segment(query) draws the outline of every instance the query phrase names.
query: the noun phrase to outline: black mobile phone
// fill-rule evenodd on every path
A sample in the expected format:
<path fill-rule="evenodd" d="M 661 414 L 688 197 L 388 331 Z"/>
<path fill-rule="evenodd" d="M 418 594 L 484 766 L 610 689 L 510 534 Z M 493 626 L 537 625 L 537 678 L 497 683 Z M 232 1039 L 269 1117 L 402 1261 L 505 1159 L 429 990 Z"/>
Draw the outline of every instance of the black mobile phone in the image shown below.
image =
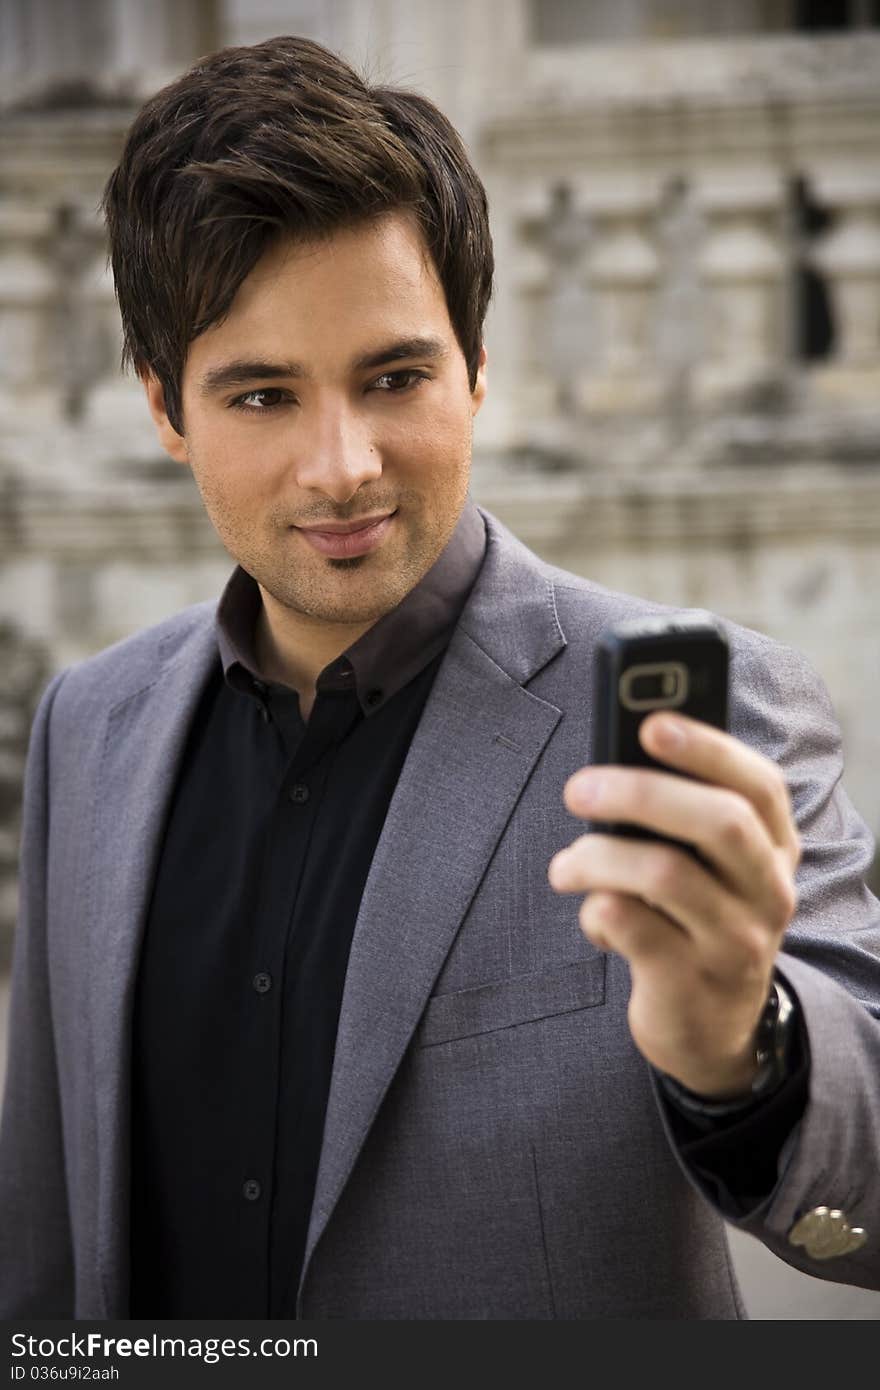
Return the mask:
<path fill-rule="evenodd" d="M 700 609 L 681 614 L 625 621 L 607 630 L 600 638 L 595 665 L 594 711 L 591 762 L 598 764 L 614 764 L 677 771 L 651 757 L 640 745 L 637 732 L 644 718 L 657 710 L 675 711 L 727 730 L 729 650 L 726 635 L 713 615 Z M 615 822 L 591 822 L 601 832 L 675 843 L 681 843 L 634 824 Z"/>

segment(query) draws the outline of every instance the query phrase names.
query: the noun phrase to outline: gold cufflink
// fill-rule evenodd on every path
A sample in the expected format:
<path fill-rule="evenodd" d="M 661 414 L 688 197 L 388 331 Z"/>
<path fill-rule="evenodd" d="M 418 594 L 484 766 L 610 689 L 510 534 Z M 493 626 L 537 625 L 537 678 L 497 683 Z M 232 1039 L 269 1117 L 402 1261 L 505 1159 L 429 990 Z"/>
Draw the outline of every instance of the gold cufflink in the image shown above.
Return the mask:
<path fill-rule="evenodd" d="M 831 1209 L 826 1206 L 818 1206 L 801 1217 L 790 1230 L 788 1238 L 791 1245 L 802 1246 L 811 1258 L 821 1260 L 851 1253 L 864 1245 L 868 1236 L 863 1228 L 851 1226 L 845 1214 L 840 1209 Z"/>

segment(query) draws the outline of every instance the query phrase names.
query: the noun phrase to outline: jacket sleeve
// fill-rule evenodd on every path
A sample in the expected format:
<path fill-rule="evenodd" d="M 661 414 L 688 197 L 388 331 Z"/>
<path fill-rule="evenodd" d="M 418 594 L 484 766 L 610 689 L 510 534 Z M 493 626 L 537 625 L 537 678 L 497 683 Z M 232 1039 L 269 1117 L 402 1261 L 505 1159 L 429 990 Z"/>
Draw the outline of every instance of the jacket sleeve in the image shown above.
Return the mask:
<path fill-rule="evenodd" d="M 0 1318 L 73 1318 L 74 1307 L 72 1250 L 59 1089 L 48 970 L 46 897 L 49 835 L 49 730 L 53 704 L 64 673 L 55 677 L 43 695 L 32 728 L 25 777 L 19 881 L 19 912 L 14 944 L 8 1056 L 0 1136 Z"/>
<path fill-rule="evenodd" d="M 776 1136 L 775 1181 L 747 1211 L 720 1196 L 719 1188 L 690 1161 L 669 1122 L 666 1129 L 687 1175 L 724 1217 L 757 1238 L 790 1265 L 815 1277 L 880 1290 L 880 905 L 865 884 L 875 849 L 873 838 L 840 783 L 844 764 L 839 726 L 824 683 L 800 653 L 763 638 L 740 655 L 739 668 L 733 666 L 731 731 L 770 757 L 785 773 L 803 849 L 797 873 L 798 908 L 778 959 L 778 969 L 797 1001 L 808 1054 L 808 1093 L 804 1111 L 782 1143 Z M 818 1259 L 789 1238 L 799 1218 L 817 1207 L 840 1210 L 851 1226 L 865 1231 L 865 1243 L 853 1251 Z"/>

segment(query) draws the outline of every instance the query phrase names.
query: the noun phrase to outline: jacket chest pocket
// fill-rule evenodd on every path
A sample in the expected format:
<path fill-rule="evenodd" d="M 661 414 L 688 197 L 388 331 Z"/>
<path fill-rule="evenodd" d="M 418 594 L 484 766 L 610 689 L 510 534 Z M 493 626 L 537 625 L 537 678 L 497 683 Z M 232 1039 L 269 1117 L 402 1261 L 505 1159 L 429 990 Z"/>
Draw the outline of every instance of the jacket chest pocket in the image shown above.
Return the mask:
<path fill-rule="evenodd" d="M 595 1007 L 605 1002 L 605 954 L 598 955 L 504 980 L 434 996 L 429 1000 L 415 1038 L 416 1047 L 427 1047 Z"/>

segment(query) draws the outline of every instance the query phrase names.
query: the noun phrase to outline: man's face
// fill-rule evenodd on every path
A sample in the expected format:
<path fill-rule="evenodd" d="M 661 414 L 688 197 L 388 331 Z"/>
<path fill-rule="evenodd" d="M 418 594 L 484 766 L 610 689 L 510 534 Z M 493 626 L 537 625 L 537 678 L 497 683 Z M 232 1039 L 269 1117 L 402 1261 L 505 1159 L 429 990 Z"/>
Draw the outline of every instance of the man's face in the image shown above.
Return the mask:
<path fill-rule="evenodd" d="M 404 213 L 393 213 L 306 245 L 286 242 L 266 254 L 243 283 L 226 318 L 191 344 L 182 380 L 184 437 L 176 434 L 165 416 L 161 390 L 153 379 L 147 382 L 148 398 L 166 450 L 191 467 L 210 519 L 228 551 L 261 585 L 268 600 L 322 623 L 371 623 L 398 604 L 434 563 L 453 531 L 467 495 L 474 416 L 485 394 L 484 357 L 475 390 L 470 391 L 465 360 L 450 321 L 443 291 L 415 223 Z M 336 531 L 362 519 L 389 518 L 376 528 L 344 539 L 305 531 L 325 525 Z"/>

